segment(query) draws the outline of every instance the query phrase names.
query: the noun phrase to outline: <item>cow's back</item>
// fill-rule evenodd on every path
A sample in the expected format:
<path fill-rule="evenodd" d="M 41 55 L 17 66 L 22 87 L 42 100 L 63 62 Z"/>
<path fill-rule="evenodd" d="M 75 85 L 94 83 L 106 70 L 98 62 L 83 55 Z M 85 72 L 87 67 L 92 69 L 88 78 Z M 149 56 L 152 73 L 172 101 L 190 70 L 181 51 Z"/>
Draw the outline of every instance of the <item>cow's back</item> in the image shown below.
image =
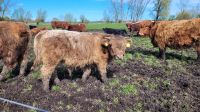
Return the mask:
<path fill-rule="evenodd" d="M 162 21 L 156 24 L 157 30 L 156 28 L 155 34 L 155 38 L 157 42 L 162 42 L 168 45 L 169 46 L 179 47 L 180 46 L 191 46 L 192 43 L 196 41 L 194 40 L 199 40 L 200 38 L 200 19 L 193 19 L 189 20 L 182 20 L 166 21 Z"/>
<path fill-rule="evenodd" d="M 99 50 L 101 50 L 100 47 L 100 39 L 95 37 L 92 33 L 81 33 L 73 31 L 55 30 L 51 30 L 53 31 L 49 31 L 44 34 L 41 40 L 42 50 L 42 57 L 44 61 L 48 62 L 48 60 L 53 60 L 50 62 L 55 63 L 54 61 L 60 60 L 65 60 L 68 65 L 71 66 L 85 66 L 85 64 L 93 63 L 93 62 L 95 58 L 94 58 L 98 53 Z"/>

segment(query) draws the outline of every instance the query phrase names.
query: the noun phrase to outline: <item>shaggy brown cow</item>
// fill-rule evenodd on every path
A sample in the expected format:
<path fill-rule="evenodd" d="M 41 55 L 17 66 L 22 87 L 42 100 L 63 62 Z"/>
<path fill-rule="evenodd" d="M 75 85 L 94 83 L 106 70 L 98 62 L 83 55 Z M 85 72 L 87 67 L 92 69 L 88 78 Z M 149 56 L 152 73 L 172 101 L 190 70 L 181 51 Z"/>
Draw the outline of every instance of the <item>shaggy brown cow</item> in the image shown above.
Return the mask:
<path fill-rule="evenodd" d="M 141 20 L 143 21 L 139 21 L 134 23 L 127 23 L 126 25 L 130 32 L 135 32 L 138 36 L 139 34 L 138 35 L 140 28 L 148 27 L 150 25 L 152 25 L 150 24 L 154 21 L 148 20 Z"/>
<path fill-rule="evenodd" d="M 53 29 L 59 28 L 63 29 L 68 30 L 69 24 L 68 22 L 62 21 L 53 21 L 52 20 L 51 25 Z"/>
<path fill-rule="evenodd" d="M 82 24 L 75 24 L 71 25 L 73 24 L 69 25 L 68 31 L 69 30 L 70 31 L 74 31 L 83 32 L 87 31 L 86 26 L 87 25 L 80 23 Z"/>
<path fill-rule="evenodd" d="M 31 29 L 31 33 L 33 37 L 34 36 L 40 32 L 40 31 L 47 30 L 47 28 L 45 27 L 41 27 L 39 28 L 35 28 Z"/>
<path fill-rule="evenodd" d="M 25 70 L 28 60 L 26 54 L 27 56 L 27 51 L 26 51 L 28 43 L 30 36 L 31 36 L 30 31 L 27 25 L 21 22 L 13 22 L 1 21 L 0 24 L 0 57 L 3 61 L 4 64 L 3 69 L 0 76 L 0 80 L 4 80 L 6 76 L 5 75 L 9 73 L 14 68 L 18 65 L 20 66 L 21 65 L 20 73 L 18 74 L 23 75 L 25 71 Z"/>
<path fill-rule="evenodd" d="M 76 68 L 78 67 L 83 69 L 84 73 L 81 80 L 85 81 L 90 74 L 91 72 L 91 65 L 96 64 L 100 73 L 102 81 L 106 81 L 107 77 L 106 76 L 106 68 L 109 61 L 114 57 L 123 58 L 123 56 L 125 52 L 126 47 L 130 47 L 131 41 L 130 39 L 119 37 L 112 35 L 97 33 L 76 32 L 72 31 L 60 30 L 51 30 L 47 31 L 43 31 L 39 33 L 36 36 L 34 42 L 34 51 L 36 55 L 36 63 L 41 63 L 43 64 L 41 70 L 44 87 L 44 90 L 48 91 L 49 89 L 49 81 L 53 72 L 58 64 L 58 63 L 63 62 L 69 67 L 72 68 Z"/>
<path fill-rule="evenodd" d="M 127 28 L 129 32 L 132 32 L 131 26 L 132 28 L 132 23 L 126 23 Z"/>
<path fill-rule="evenodd" d="M 165 55 L 166 47 L 168 47 L 176 49 L 192 47 L 195 47 L 198 55 L 198 59 L 200 59 L 200 19 L 192 19 L 190 20 L 183 20 L 165 21 L 153 22 L 147 27 L 141 28 L 139 34 L 142 35 L 148 35 L 151 37 L 152 43 L 155 47 L 159 47 L 160 51 L 159 57 L 160 56 L 164 59 L 165 59 Z M 149 30 L 151 31 L 148 31 Z"/>

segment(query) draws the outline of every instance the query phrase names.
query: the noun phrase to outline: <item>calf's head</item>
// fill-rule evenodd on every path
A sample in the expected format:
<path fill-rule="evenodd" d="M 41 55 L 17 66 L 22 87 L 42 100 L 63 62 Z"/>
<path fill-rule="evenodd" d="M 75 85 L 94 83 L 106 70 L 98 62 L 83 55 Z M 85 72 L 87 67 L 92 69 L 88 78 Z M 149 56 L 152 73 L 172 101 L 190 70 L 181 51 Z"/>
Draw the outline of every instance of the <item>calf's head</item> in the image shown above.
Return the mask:
<path fill-rule="evenodd" d="M 102 40 L 102 45 L 105 46 L 108 50 L 111 56 L 116 58 L 123 59 L 123 57 L 125 53 L 126 48 L 130 47 L 132 43 L 132 40 L 131 39 L 127 37 L 117 36 L 111 36 L 107 37 L 104 37 Z"/>

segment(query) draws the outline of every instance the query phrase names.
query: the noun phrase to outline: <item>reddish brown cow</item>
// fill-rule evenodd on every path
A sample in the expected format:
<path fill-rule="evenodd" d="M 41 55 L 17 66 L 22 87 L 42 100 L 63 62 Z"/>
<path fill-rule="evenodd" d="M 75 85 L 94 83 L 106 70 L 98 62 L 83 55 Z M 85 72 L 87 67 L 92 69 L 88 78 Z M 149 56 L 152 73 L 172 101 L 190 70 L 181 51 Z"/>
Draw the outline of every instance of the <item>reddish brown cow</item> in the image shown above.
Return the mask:
<path fill-rule="evenodd" d="M 138 35 L 140 28 L 148 27 L 153 21 L 149 20 L 141 20 L 143 21 L 139 21 L 134 23 L 127 23 L 126 25 L 130 32 L 135 32 L 138 36 L 139 34 Z"/>
<path fill-rule="evenodd" d="M 88 29 L 86 29 L 86 25 L 81 23 L 82 24 L 77 24 L 69 25 L 69 26 L 68 30 L 71 31 L 75 31 L 84 32 Z"/>
<path fill-rule="evenodd" d="M 153 22 L 147 27 L 141 28 L 138 34 L 145 35 L 143 34 L 148 35 L 151 37 L 152 43 L 155 47 L 159 47 L 160 51 L 159 57 L 160 56 L 164 59 L 165 59 L 165 55 L 166 47 L 168 47 L 176 49 L 193 47 L 196 48 L 197 53 L 198 55 L 198 59 L 200 59 L 200 19 L 192 19 L 190 20 L 183 20 L 165 21 Z"/>
<path fill-rule="evenodd" d="M 109 61 L 111 61 L 113 57 L 122 58 L 125 52 L 126 47 L 130 47 L 131 41 L 130 39 L 120 37 L 112 35 L 97 33 L 92 33 L 80 32 L 61 30 L 50 30 L 48 31 L 43 31 L 39 33 L 36 36 L 34 42 L 34 51 L 36 55 L 36 59 L 37 63 L 41 63 L 43 64 L 41 69 L 42 77 L 44 88 L 44 90 L 48 91 L 49 89 L 49 81 L 52 75 L 52 74 L 56 67 L 61 61 L 65 63 L 68 67 L 73 68 L 82 68 L 84 72 L 83 77 L 82 75 L 82 80 L 85 81 L 90 74 L 91 72 L 91 65 L 96 64 L 100 73 L 102 81 L 106 81 L 107 77 L 106 76 L 106 69 Z"/>
<path fill-rule="evenodd" d="M 52 20 L 51 25 L 53 29 L 59 28 L 63 29 L 68 30 L 69 24 L 68 22 L 62 21 L 53 21 Z"/>
<path fill-rule="evenodd" d="M 126 23 L 126 25 L 128 29 L 129 32 L 132 32 L 131 26 L 132 28 L 132 23 Z"/>
<path fill-rule="evenodd" d="M 35 28 L 31 29 L 31 33 L 33 37 L 34 36 L 40 32 L 40 31 L 47 30 L 47 28 L 45 27 L 41 27 L 39 28 Z"/>
<path fill-rule="evenodd" d="M 1 21 L 0 24 L 0 57 L 3 61 L 4 64 L 3 69 L 0 75 L 0 80 L 4 80 L 7 74 L 14 68 L 18 65 L 21 66 L 20 73 L 18 74 L 22 75 L 24 74 L 26 66 L 28 61 L 27 56 L 27 51 L 26 51 L 28 43 L 30 36 L 31 36 L 30 31 L 27 25 L 21 22 L 13 22 Z"/>

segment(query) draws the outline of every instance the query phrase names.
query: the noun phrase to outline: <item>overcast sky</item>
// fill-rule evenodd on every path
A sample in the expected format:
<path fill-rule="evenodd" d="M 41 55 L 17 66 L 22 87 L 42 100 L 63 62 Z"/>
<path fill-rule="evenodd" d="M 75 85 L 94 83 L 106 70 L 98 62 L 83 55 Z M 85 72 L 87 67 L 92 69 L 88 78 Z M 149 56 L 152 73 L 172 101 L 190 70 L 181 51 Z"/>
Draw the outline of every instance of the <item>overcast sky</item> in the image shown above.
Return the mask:
<path fill-rule="evenodd" d="M 31 11 L 34 19 L 36 16 L 36 14 L 38 9 L 42 9 L 47 11 L 47 21 L 51 21 L 53 17 L 59 18 L 63 18 L 65 13 L 70 13 L 76 18 L 79 20 L 80 15 L 84 15 L 91 21 L 97 21 L 102 19 L 103 17 L 103 12 L 111 7 L 110 0 L 15 0 L 17 4 L 14 8 L 22 7 L 23 8 L 27 11 Z M 170 12 L 171 15 L 174 15 L 179 11 L 180 7 L 179 0 L 172 0 Z M 152 10 L 152 4 L 149 4 L 149 5 L 146 10 L 144 15 L 143 15 L 142 19 L 152 19 L 151 13 L 150 13 Z M 187 7 L 190 8 L 194 7 L 196 4 L 200 3 L 200 0 L 185 0 L 187 3 Z M 11 16 L 12 12 L 12 10 L 10 13 Z M 129 0 L 124 0 L 127 1 Z"/>

